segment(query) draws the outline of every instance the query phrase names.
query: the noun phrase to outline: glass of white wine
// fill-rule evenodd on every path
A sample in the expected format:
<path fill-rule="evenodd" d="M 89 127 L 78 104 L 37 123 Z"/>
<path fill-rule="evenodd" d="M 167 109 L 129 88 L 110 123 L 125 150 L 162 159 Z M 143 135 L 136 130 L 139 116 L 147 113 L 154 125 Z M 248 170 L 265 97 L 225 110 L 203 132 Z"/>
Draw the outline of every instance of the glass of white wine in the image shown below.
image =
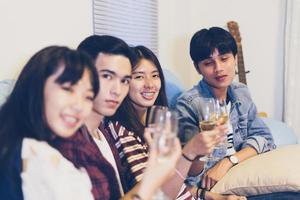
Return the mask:
<path fill-rule="evenodd" d="M 214 98 L 203 98 L 201 104 L 201 119 L 199 123 L 200 132 L 201 131 L 209 131 L 214 129 L 217 124 L 217 116 L 216 103 Z M 207 162 L 213 160 L 214 160 L 213 154 L 212 153 L 208 155 L 200 158 L 201 161 L 203 161 Z"/>
<path fill-rule="evenodd" d="M 216 99 L 215 102 L 216 103 L 215 107 L 217 115 L 217 121 L 218 125 L 223 125 L 228 124 L 229 119 L 227 107 L 226 100 L 220 100 Z M 215 160 L 218 160 L 216 161 L 223 159 L 225 155 L 226 156 L 228 144 L 227 138 L 226 136 L 225 140 L 216 145 L 213 153 L 214 153 Z"/>

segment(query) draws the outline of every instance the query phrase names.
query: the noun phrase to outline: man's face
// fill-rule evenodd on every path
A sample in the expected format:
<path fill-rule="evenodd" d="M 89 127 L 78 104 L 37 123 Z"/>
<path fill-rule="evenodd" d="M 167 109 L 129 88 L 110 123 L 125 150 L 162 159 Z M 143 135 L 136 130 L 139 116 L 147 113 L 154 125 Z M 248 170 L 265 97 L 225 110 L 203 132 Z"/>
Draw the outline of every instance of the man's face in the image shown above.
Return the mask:
<path fill-rule="evenodd" d="M 212 55 L 208 58 L 199 62 L 196 67 L 197 67 L 198 71 L 203 77 L 206 82 L 212 87 L 216 89 L 223 89 L 228 87 L 232 82 L 235 75 L 236 56 L 235 58 L 232 53 L 227 53 L 220 55 L 218 49 L 215 49 Z"/>
<path fill-rule="evenodd" d="M 116 111 L 127 94 L 129 90 L 129 85 L 131 77 L 131 71 L 132 69 L 131 64 L 128 58 L 124 56 L 120 55 L 116 55 L 106 54 L 100 53 L 96 59 L 95 64 L 98 72 L 100 84 L 100 90 L 94 102 L 93 111 L 102 116 L 105 117 L 114 115 Z"/>

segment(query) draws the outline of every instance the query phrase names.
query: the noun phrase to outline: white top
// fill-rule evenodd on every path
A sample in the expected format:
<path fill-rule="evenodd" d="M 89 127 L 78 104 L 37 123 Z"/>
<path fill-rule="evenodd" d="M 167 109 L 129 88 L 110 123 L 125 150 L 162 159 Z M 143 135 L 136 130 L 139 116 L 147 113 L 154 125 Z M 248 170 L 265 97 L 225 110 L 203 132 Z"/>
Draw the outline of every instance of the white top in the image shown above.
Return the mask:
<path fill-rule="evenodd" d="M 70 199 L 79 200 L 90 200 L 94 199 L 91 192 L 92 188 L 92 185 L 88 175 L 84 169 L 79 170 L 69 161 L 63 157 L 60 153 L 45 142 L 38 141 L 34 139 L 25 138 L 23 140 L 21 157 L 23 161 L 23 172 L 21 173 L 23 194 L 25 200 L 66 200 Z"/>
<path fill-rule="evenodd" d="M 230 121 L 230 119 L 228 119 L 227 123 L 228 127 L 227 140 L 227 150 L 226 155 L 228 156 L 232 155 L 236 152 L 234 148 L 233 139 L 233 129 L 232 125 Z M 227 113 L 229 117 L 230 115 L 231 103 L 230 101 L 227 105 Z"/>
<path fill-rule="evenodd" d="M 114 169 L 117 179 L 121 195 L 122 195 L 123 197 L 124 193 L 118 170 L 115 159 L 109 144 L 108 143 L 105 137 L 102 132 L 98 129 L 97 128 L 97 133 L 101 139 L 98 139 L 94 137 L 93 138 L 99 149 L 107 161 L 111 164 Z"/>

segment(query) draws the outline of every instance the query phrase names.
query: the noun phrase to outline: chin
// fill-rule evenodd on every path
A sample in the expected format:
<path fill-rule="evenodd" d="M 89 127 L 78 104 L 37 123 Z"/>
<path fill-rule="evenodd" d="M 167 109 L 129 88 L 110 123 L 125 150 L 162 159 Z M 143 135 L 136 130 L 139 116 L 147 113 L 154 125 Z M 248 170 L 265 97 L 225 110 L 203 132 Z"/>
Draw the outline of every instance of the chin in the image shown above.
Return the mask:
<path fill-rule="evenodd" d="M 114 115 L 116 113 L 117 109 L 108 109 L 100 114 L 102 114 L 102 115 L 106 117 L 110 117 Z"/>

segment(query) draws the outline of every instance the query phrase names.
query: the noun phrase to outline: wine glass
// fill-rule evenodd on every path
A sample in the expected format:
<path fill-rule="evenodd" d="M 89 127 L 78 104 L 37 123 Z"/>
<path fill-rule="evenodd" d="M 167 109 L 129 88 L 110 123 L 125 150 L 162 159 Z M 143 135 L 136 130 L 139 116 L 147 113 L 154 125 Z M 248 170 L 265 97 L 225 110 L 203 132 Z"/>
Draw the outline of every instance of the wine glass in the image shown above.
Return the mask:
<path fill-rule="evenodd" d="M 150 133 L 152 138 L 153 139 L 155 135 L 155 132 L 157 132 L 157 121 L 159 117 L 160 114 L 161 116 L 161 112 L 167 111 L 168 109 L 168 108 L 164 106 L 155 105 L 150 108 L 149 113 L 147 116 L 147 119 L 146 126 Z"/>
<path fill-rule="evenodd" d="M 209 131 L 214 129 L 217 123 L 217 116 L 216 103 L 214 98 L 203 98 L 201 102 L 201 118 L 199 123 L 199 127 L 201 131 Z M 200 158 L 201 161 L 205 161 L 206 162 L 210 161 L 214 159 L 213 154 L 210 154 L 206 156 Z"/>
<path fill-rule="evenodd" d="M 158 160 L 163 161 L 167 159 L 164 159 L 171 155 L 175 142 L 175 138 L 177 137 L 178 125 L 178 116 L 177 112 L 169 110 L 164 110 L 162 111 L 157 113 L 156 128 L 156 135 L 154 138 L 154 146 L 157 148 L 158 152 Z"/>
<path fill-rule="evenodd" d="M 215 102 L 216 104 L 215 109 L 216 107 L 217 118 L 217 122 L 219 125 L 223 125 L 228 124 L 229 119 L 228 114 L 226 101 L 224 100 L 220 100 L 216 99 Z M 216 145 L 213 152 L 215 160 L 217 161 L 223 159 L 227 152 L 228 142 L 226 137 L 225 140 Z"/>

